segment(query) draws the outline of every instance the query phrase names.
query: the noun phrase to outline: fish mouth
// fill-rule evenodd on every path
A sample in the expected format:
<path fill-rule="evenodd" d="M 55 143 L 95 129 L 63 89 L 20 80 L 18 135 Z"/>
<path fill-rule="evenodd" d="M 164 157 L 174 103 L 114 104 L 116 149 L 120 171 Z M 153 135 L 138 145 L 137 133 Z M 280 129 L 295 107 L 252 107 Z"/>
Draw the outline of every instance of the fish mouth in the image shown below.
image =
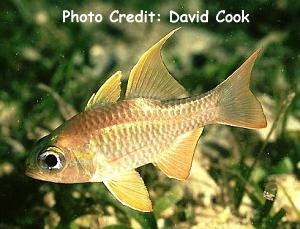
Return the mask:
<path fill-rule="evenodd" d="M 26 170 L 25 173 L 25 175 L 33 178 L 37 175 L 36 174 L 29 170 Z"/>
<path fill-rule="evenodd" d="M 26 176 L 39 180 L 47 181 L 46 176 L 45 178 L 45 174 L 39 172 L 33 171 L 29 169 L 28 168 L 25 172 Z"/>
<path fill-rule="evenodd" d="M 32 178 L 40 180 L 45 180 L 45 174 L 41 171 L 39 171 L 39 170 L 35 164 L 33 159 L 31 158 L 29 158 L 26 160 L 26 164 L 25 175 Z"/>

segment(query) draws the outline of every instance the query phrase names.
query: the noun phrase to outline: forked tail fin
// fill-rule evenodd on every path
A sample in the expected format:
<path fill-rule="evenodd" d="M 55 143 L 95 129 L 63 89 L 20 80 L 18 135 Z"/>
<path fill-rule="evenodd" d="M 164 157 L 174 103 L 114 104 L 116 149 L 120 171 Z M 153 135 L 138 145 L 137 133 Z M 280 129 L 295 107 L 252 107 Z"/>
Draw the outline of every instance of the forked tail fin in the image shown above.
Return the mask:
<path fill-rule="evenodd" d="M 230 76 L 215 89 L 219 97 L 218 104 L 219 112 L 217 120 L 218 123 L 247 128 L 263 128 L 267 126 L 266 119 L 262 107 L 260 103 L 257 99 L 252 93 L 249 88 L 249 84 L 252 68 L 257 57 L 261 49 L 258 49 Z"/>

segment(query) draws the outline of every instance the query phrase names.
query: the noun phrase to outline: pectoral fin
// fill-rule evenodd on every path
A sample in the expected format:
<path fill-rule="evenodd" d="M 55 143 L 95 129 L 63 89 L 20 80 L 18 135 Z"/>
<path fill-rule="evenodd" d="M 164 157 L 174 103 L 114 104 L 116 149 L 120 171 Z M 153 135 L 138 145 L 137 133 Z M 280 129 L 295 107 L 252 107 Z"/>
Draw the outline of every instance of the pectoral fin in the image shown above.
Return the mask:
<path fill-rule="evenodd" d="M 162 153 L 162 157 L 157 161 L 156 160 L 155 165 L 159 167 L 168 177 L 173 178 L 180 180 L 184 180 L 188 178 L 190 171 L 192 163 L 194 152 L 199 138 L 204 128 L 198 128 L 181 136 L 179 136 L 174 145 L 167 151 Z"/>
<path fill-rule="evenodd" d="M 134 170 L 132 170 L 113 179 L 114 180 L 104 181 L 104 183 L 109 190 L 121 203 L 139 211 L 148 212 L 152 211 L 152 204 L 150 199 L 149 194 L 139 173 Z"/>
<path fill-rule="evenodd" d="M 121 71 L 118 71 L 110 77 L 99 89 L 97 92 L 92 95 L 87 104 L 85 108 L 85 110 L 86 110 L 95 106 L 95 105 L 113 103 L 117 101 L 119 99 L 121 90 L 121 75 L 122 77 Z"/>
<path fill-rule="evenodd" d="M 126 95 L 127 98 L 135 98 L 139 97 L 148 98 L 152 98 L 164 100 L 175 98 L 181 98 L 187 96 L 186 90 L 171 76 L 163 62 L 160 51 L 162 47 L 165 42 L 172 34 L 179 29 L 175 29 L 168 34 L 159 41 L 143 54 L 136 65 L 131 70 L 127 86 Z"/>

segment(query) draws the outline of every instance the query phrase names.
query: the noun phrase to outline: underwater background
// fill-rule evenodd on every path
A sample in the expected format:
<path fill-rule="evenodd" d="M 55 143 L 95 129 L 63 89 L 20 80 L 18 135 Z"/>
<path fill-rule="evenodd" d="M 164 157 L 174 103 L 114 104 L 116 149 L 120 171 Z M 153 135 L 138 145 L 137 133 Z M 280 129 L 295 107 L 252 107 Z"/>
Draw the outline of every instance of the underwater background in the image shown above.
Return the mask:
<path fill-rule="evenodd" d="M 300 51 L 300 2 L 289 0 L 239 2 L 235 1 L 170 1 L 139 1 L 135 0 L 121 1 L 36 1 L 9 0 L 0 2 L 0 204 L 0 228 L 108 228 L 113 229 L 136 228 L 300 228 Z M 72 116 L 83 109 L 89 98 L 110 75 L 122 69 L 125 83 L 130 70 L 144 52 L 161 37 L 179 26 L 183 27 L 167 43 L 162 52 L 165 63 L 172 75 L 193 95 L 205 92 L 213 88 L 228 76 L 259 46 L 263 49 L 254 67 L 251 82 L 251 88 L 261 101 L 268 120 L 268 128 L 261 130 L 250 130 L 218 125 L 206 126 L 199 142 L 189 179 L 183 182 L 169 179 L 150 164 L 139 169 L 149 191 L 154 207 L 154 213 L 141 213 L 124 206 L 114 199 L 103 184 L 94 183 L 78 184 L 57 184 L 35 180 L 25 176 L 25 160 L 35 142 Z M 151 23 L 110 23 L 107 19 L 100 23 L 62 23 L 62 12 L 65 8 L 79 13 L 90 12 L 101 12 L 105 19 L 114 8 L 124 12 L 136 13 L 143 10 L 160 13 L 162 21 Z M 170 9 L 182 13 L 204 12 L 207 8 L 211 16 L 209 23 L 170 23 L 168 19 Z M 250 23 L 218 23 L 212 18 L 222 9 L 232 13 L 240 13 L 242 9 L 249 14 Z"/>

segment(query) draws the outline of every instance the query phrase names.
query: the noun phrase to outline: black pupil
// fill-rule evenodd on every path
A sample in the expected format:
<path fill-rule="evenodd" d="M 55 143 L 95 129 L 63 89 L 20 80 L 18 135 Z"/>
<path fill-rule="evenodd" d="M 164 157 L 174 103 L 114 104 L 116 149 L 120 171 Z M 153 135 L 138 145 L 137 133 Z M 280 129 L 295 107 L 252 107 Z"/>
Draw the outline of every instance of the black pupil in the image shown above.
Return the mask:
<path fill-rule="evenodd" d="M 54 155 L 50 154 L 46 156 L 44 160 L 44 161 L 48 167 L 53 167 L 57 165 L 58 161 L 57 157 Z"/>

